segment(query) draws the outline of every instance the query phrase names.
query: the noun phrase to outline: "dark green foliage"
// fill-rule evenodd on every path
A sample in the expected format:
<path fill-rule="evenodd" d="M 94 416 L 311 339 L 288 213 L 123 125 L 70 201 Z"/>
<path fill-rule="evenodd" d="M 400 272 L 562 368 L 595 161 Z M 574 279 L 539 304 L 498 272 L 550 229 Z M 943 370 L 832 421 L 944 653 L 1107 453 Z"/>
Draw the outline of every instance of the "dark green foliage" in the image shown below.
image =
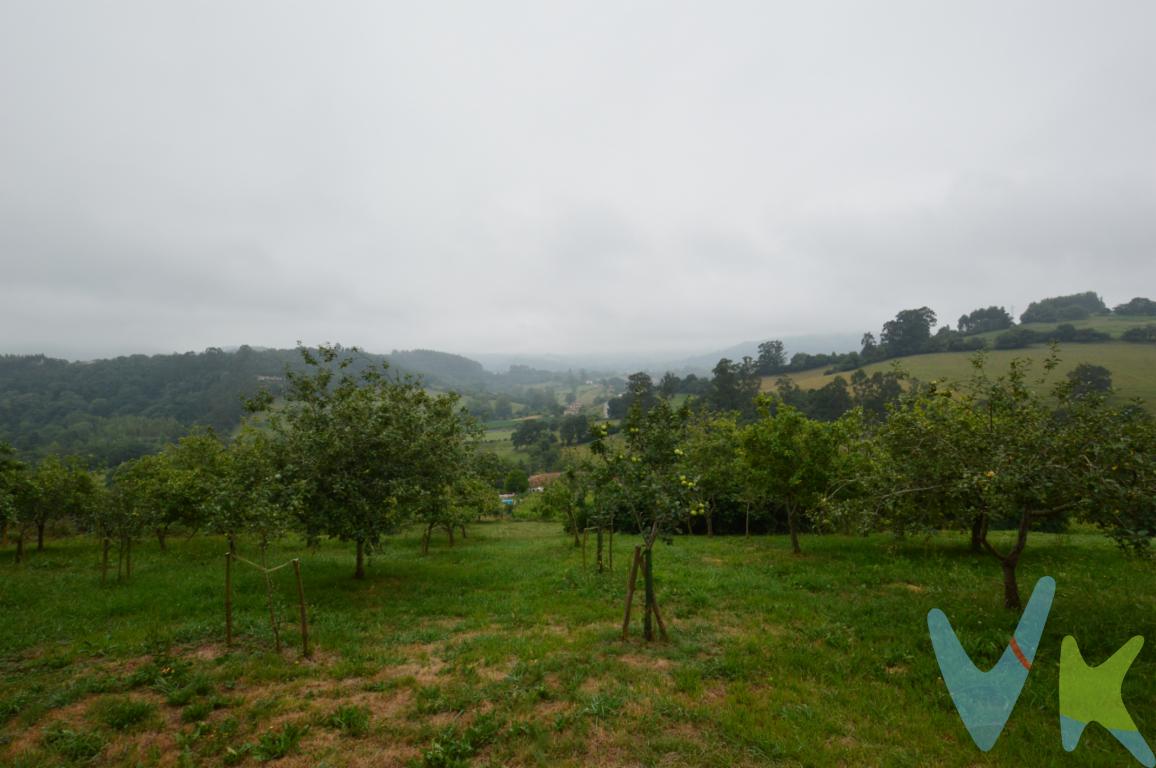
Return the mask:
<path fill-rule="evenodd" d="M 754 399 L 758 394 L 761 382 L 755 361 L 749 357 L 744 357 L 742 361 L 737 363 L 725 358 L 721 359 L 712 371 L 713 375 L 706 400 L 710 407 L 719 412 L 733 412 L 746 419 L 753 418 L 755 413 Z"/>
<path fill-rule="evenodd" d="M 587 442 L 591 439 L 589 418 L 584 414 L 571 414 L 563 417 L 559 425 L 559 436 L 564 445 L 573 445 Z"/>
<path fill-rule="evenodd" d="M 91 466 L 115 465 L 125 460 L 153 452 L 189 431 L 195 425 L 205 425 L 225 435 L 237 426 L 244 413 L 243 399 L 254 394 L 262 385 L 276 386 L 295 353 L 278 350 L 259 351 L 243 346 L 232 354 L 214 348 L 204 352 L 153 356 L 137 355 L 84 363 L 63 361 L 42 356 L 0 356 L 0 439 L 8 438 L 22 455 L 41 456 L 51 453 L 83 455 Z"/>
<path fill-rule="evenodd" d="M 520 422 L 511 436 L 511 442 L 515 448 L 527 447 L 543 440 L 552 438 L 556 439 L 548 421 L 540 418 L 530 418 Z"/>
<path fill-rule="evenodd" d="M 1066 374 L 1071 387 L 1071 395 L 1077 397 L 1094 394 L 1106 394 L 1112 391 L 1112 379 L 1111 372 L 1103 366 L 1081 363 Z"/>
<path fill-rule="evenodd" d="M 525 493 L 529 490 L 528 476 L 525 470 L 518 468 L 510 470 L 505 478 L 504 485 L 504 490 L 508 493 Z"/>
<path fill-rule="evenodd" d="M 986 308 L 977 309 L 966 315 L 960 317 L 957 326 L 960 333 L 967 335 L 1007 329 L 1013 325 L 1013 317 L 1002 307 L 990 306 Z"/>
<path fill-rule="evenodd" d="M 1156 324 L 1149 324 L 1142 327 L 1137 327 L 1131 328 L 1123 332 L 1121 336 L 1122 340 L 1135 343 L 1156 343 Z"/>
<path fill-rule="evenodd" d="M 1092 315 L 1108 313 L 1108 308 L 1095 292 L 1089 291 L 1084 293 L 1048 298 L 1030 304 L 1020 317 L 1021 323 L 1045 323 L 1087 319 Z"/>
<path fill-rule="evenodd" d="M 760 375 L 774 375 L 782 371 L 785 367 L 787 362 L 784 344 L 779 340 L 770 340 L 758 344 L 757 371 Z"/>
<path fill-rule="evenodd" d="M 1057 326 L 1053 331 L 1038 331 L 1021 327 L 1014 328 L 996 337 L 994 343 L 995 349 L 1019 349 L 1035 344 L 1043 344 L 1057 342 L 1086 343 L 1094 343 L 1110 340 L 1110 334 L 1090 328 L 1077 328 L 1071 324 L 1065 323 Z"/>
<path fill-rule="evenodd" d="M 657 392 L 650 376 L 644 372 L 636 372 L 628 377 L 626 384 L 626 391 L 617 397 L 611 399 L 608 404 L 609 418 L 614 419 L 621 419 L 626 417 L 636 402 L 644 413 L 652 407 L 657 398 Z"/>
<path fill-rule="evenodd" d="M 1156 316 L 1156 303 L 1148 298 L 1136 297 L 1126 303 L 1118 305 L 1113 308 L 1113 313 L 1118 315 L 1129 316 Z"/>
<path fill-rule="evenodd" d="M 884 324 L 880 338 L 880 344 L 888 357 L 901 356 L 921 353 L 931 337 L 931 330 L 937 323 L 936 313 L 926 306 L 916 309 L 901 310 L 894 319 Z"/>

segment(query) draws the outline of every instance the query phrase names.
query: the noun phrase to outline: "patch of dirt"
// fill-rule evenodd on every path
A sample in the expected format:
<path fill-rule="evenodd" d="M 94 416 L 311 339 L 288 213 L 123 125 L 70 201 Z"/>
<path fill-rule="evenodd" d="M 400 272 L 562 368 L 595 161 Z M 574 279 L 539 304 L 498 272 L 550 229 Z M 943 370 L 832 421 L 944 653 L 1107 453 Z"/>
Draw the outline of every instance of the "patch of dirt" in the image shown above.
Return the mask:
<path fill-rule="evenodd" d="M 664 671 L 668 670 L 674 666 L 670 660 L 662 657 L 647 656 L 639 654 L 624 654 L 617 657 L 619 661 L 631 667 L 645 669 Z"/>

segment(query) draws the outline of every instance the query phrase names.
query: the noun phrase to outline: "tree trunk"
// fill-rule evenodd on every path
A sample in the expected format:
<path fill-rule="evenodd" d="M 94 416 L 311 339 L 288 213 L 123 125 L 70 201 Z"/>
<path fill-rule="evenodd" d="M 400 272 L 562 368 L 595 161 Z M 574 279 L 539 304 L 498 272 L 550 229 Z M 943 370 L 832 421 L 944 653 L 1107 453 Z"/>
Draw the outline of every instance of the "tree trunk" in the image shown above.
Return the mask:
<path fill-rule="evenodd" d="M 449 544 L 450 547 L 453 547 L 455 543 L 455 539 L 453 525 L 449 525 L 447 528 Z"/>
<path fill-rule="evenodd" d="M 231 557 L 236 555 L 236 545 L 235 536 L 230 532 L 227 537 L 228 543 L 228 553 Z"/>
<path fill-rule="evenodd" d="M 1026 546 L 1031 523 L 1031 511 L 1024 511 L 1021 516 L 1017 532 L 1016 542 L 1012 549 L 1005 555 L 996 550 L 987 539 L 988 529 L 986 516 L 980 530 L 980 541 L 982 546 L 1000 562 L 1003 576 L 1004 588 L 1004 604 L 1006 609 L 1019 610 L 1022 606 L 1016 576 L 1016 571 L 1019 560 Z"/>
<path fill-rule="evenodd" d="M 111 543 L 109 538 L 106 535 L 102 540 L 102 553 L 101 576 L 101 584 L 103 585 L 107 583 L 107 578 L 109 559 L 109 552 Z"/>
<path fill-rule="evenodd" d="M 428 554 L 431 536 L 432 536 L 433 523 L 429 523 L 423 535 L 422 540 L 422 552 L 423 556 Z"/>
<path fill-rule="evenodd" d="M 16 543 L 15 563 L 19 564 L 23 562 L 24 548 L 24 536 L 22 531 L 15 539 Z"/>
<path fill-rule="evenodd" d="M 653 641 L 654 637 L 653 621 L 654 603 L 653 563 L 652 559 L 653 545 L 645 547 L 643 554 L 645 600 L 644 623 L 644 637 L 646 641 Z"/>
<path fill-rule="evenodd" d="M 801 546 L 800 548 L 797 526 L 796 513 L 793 506 L 788 506 L 788 522 L 792 551 L 793 554 L 797 555 L 801 554 Z"/>
<path fill-rule="evenodd" d="M 1016 576 L 1016 569 L 1018 562 L 1018 558 L 1013 559 L 1009 558 L 1001 562 L 1004 586 L 1004 602 L 1005 608 L 1019 610 L 1022 606 Z"/>
<path fill-rule="evenodd" d="M 712 509 L 708 505 L 706 513 L 706 517 L 707 537 L 713 537 L 713 520 Z"/>
<path fill-rule="evenodd" d="M 745 536 L 749 538 L 750 534 L 750 512 L 751 506 L 750 502 L 747 502 L 745 512 Z"/>
<path fill-rule="evenodd" d="M 155 533 L 158 541 L 159 547 L 161 551 L 166 551 L 167 547 L 166 542 L 166 531 L 162 528 L 158 528 Z"/>
<path fill-rule="evenodd" d="M 597 530 L 597 536 L 596 555 L 597 571 L 601 574 L 603 571 L 603 530 L 600 526 Z"/>
<path fill-rule="evenodd" d="M 466 527 L 464 524 L 458 526 L 460 530 L 461 537 L 463 540 L 467 538 Z"/>
<path fill-rule="evenodd" d="M 8 544 L 8 532 L 9 524 L 7 519 L 0 524 L 0 546 L 6 547 Z"/>
<path fill-rule="evenodd" d="M 365 579 L 365 566 L 364 562 L 365 544 L 364 540 L 360 539 L 356 541 L 356 556 L 355 579 Z"/>
<path fill-rule="evenodd" d="M 971 530 L 971 542 L 970 547 L 972 552 L 977 553 L 982 551 L 983 527 L 984 527 L 985 515 L 981 513 L 974 518 Z"/>
<path fill-rule="evenodd" d="M 126 579 L 131 579 L 132 575 L 132 555 L 131 551 L 132 547 L 132 539 L 131 537 L 126 540 L 125 571 Z"/>
<path fill-rule="evenodd" d="M 37 551 L 43 551 L 44 547 L 44 540 L 46 523 L 42 521 L 37 523 Z"/>

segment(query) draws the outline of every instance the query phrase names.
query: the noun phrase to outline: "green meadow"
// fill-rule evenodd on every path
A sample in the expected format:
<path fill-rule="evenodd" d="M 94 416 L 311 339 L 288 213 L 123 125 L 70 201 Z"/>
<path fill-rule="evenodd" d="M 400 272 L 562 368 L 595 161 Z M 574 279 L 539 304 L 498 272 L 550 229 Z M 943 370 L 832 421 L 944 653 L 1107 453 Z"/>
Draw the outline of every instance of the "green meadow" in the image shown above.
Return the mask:
<path fill-rule="evenodd" d="M 1156 573 L 1147 562 L 1128 559 L 1096 533 L 1033 534 L 1020 569 L 1025 598 L 1041 575 L 1057 579 L 1057 595 L 1032 672 L 1008 726 L 989 754 L 973 746 L 945 690 L 926 631 L 926 614 L 933 606 L 945 610 L 977 665 L 986 669 L 1001 655 L 1019 616 L 1002 608 L 999 571 L 992 557 L 969 553 L 963 535 L 904 540 L 887 537 L 805 536 L 803 556 L 792 557 L 784 537 L 678 537 L 656 550 L 655 580 L 670 639 L 646 645 L 636 615 L 628 640 L 621 637 L 628 553 L 638 537 L 616 536 L 614 570 L 597 574 L 555 523 L 497 522 L 476 525 L 453 547 L 440 540 L 423 558 L 416 529 L 390 539 L 371 560 L 367 581 L 354 582 L 352 549 L 334 542 L 313 550 L 290 538 L 270 553 L 270 563 L 301 559 L 314 656 L 301 657 L 291 568 L 274 573 L 282 652 L 276 654 L 261 575 L 240 564 L 235 572 L 235 644 L 224 645 L 224 542 L 207 536 L 175 540 L 164 553 L 152 542 L 137 543 L 132 580 L 100 586 L 97 547 L 86 537 L 55 540 L 17 567 L 9 549 L 0 554 L 0 766 L 43 766 L 760 766 L 1088 765 L 1129 766 L 1133 760 L 1100 726 L 1091 725 L 1074 754 L 1060 747 L 1057 689 L 1061 638 L 1073 634 L 1090 665 L 1103 661 L 1134 635 L 1156 636 Z M 1156 738 L 1156 654 L 1146 647 L 1125 679 L 1123 698 L 1145 737 Z"/>
<path fill-rule="evenodd" d="M 1059 346 L 1060 365 L 1050 378 L 1053 382 L 1079 364 L 1084 363 L 1102 366 L 1111 371 L 1113 384 L 1120 399 L 1139 398 L 1150 406 L 1156 405 L 1156 345 L 1115 341 L 1084 344 L 1069 343 Z M 957 382 L 966 380 L 974 371 L 971 361 L 974 353 L 935 353 L 910 356 L 864 366 L 863 370 L 869 375 L 877 371 L 888 371 L 896 363 L 910 375 L 923 381 L 942 379 Z M 1049 354 L 1048 347 L 1036 345 L 1025 349 L 987 351 L 988 369 L 992 371 L 1005 371 L 1013 358 L 1028 358 L 1035 361 L 1034 372 L 1042 375 L 1042 362 Z M 815 389 L 823 386 L 839 375 L 848 380 L 851 373 L 827 374 L 821 368 L 789 375 L 803 389 Z M 776 376 L 763 379 L 763 390 L 773 389 Z"/>

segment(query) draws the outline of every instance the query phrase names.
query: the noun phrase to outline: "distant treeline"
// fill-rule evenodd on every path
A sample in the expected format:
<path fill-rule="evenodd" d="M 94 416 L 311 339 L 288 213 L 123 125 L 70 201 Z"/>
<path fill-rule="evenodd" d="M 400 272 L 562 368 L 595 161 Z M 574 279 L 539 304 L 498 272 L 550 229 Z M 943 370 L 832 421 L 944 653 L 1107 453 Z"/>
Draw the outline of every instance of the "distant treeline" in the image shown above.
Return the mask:
<path fill-rule="evenodd" d="M 986 348 L 1015 349 L 1043 343 L 1091 343 L 1111 340 L 1111 334 L 1090 328 L 1078 328 L 1066 321 L 1049 330 L 1038 330 L 1017 326 L 1011 314 L 1002 306 L 988 306 L 960 316 L 955 330 L 948 324 L 933 331 L 939 319 L 933 310 L 925 306 L 899 311 L 893 319 L 884 323 L 879 334 L 864 333 L 860 351 L 823 354 L 796 353 L 788 359 L 783 341 L 771 340 L 759 344 L 757 357 L 747 356 L 737 362 L 723 357 L 714 368 L 710 378 L 690 374 L 683 378 L 667 371 L 655 386 L 646 373 L 631 375 L 627 392 L 609 401 L 609 417 L 623 419 L 640 392 L 663 397 L 685 395 L 694 399 L 696 407 L 753 417 L 755 399 L 765 377 L 777 377 L 776 387 L 779 397 L 808 416 L 822 421 L 834 420 L 853 407 L 862 407 L 868 414 L 883 415 L 887 404 L 899 398 L 902 374 L 876 372 L 869 377 L 859 369 L 866 365 L 913 355 L 943 352 L 975 352 Z M 1128 317 L 1156 315 L 1156 302 L 1137 297 L 1110 310 L 1094 291 L 1050 298 L 1031 303 L 1020 318 L 1022 322 L 1043 323 L 1111 315 Z M 786 374 L 824 368 L 826 373 L 854 372 L 848 380 L 839 376 L 816 390 L 801 390 Z M 1128 329 L 1121 334 L 1122 341 L 1156 343 L 1156 324 Z M 978 335 L 1003 331 L 990 340 Z"/>
<path fill-rule="evenodd" d="M 9 443 L 26 459 L 57 455 L 81 456 L 91 467 L 110 466 L 157 451 L 198 427 L 209 427 L 226 438 L 238 427 L 245 413 L 245 401 L 264 388 L 278 396 L 287 370 L 299 370 L 301 358 L 297 350 L 271 350 L 243 346 L 233 352 L 211 347 L 202 352 L 164 355 L 134 355 L 87 362 L 71 362 L 39 355 L 0 355 L 0 441 Z M 499 412 L 511 413 L 516 403 L 521 412 L 561 411 L 553 390 L 536 385 L 561 379 L 561 386 L 578 377 L 514 366 L 505 374 L 488 373 L 476 362 L 460 356 L 428 350 L 414 350 L 383 355 L 360 352 L 352 356 L 352 373 L 388 361 L 392 375 L 417 375 L 431 388 L 475 393 L 476 401 L 493 403 Z"/>

